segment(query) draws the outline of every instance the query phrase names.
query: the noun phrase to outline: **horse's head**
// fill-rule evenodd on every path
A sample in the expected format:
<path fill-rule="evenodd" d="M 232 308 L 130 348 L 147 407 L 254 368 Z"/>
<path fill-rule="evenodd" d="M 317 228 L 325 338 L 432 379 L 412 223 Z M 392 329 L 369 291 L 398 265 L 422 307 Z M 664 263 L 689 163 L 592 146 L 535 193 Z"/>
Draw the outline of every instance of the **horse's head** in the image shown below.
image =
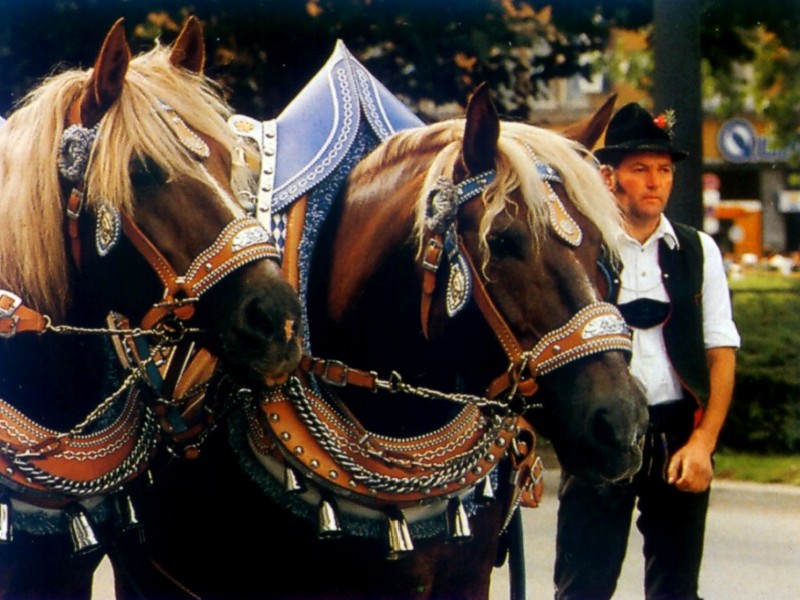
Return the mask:
<path fill-rule="evenodd" d="M 243 149 L 225 122 L 231 112 L 219 89 L 203 76 L 205 53 L 201 26 L 191 17 L 171 48 L 158 46 L 150 52 L 132 58 L 121 20 L 110 29 L 91 71 L 67 71 L 42 84 L 9 120 L 3 150 L 4 186 L 23 168 L 11 162 L 14 143 L 24 144 L 29 152 L 25 166 L 37 180 L 25 185 L 30 207 L 18 207 L 16 244 L 3 245 L 15 254 L 11 270 L 3 259 L 3 277 L 27 294 L 29 303 L 56 319 L 91 323 L 112 309 L 149 328 L 182 328 L 184 322 L 209 334 L 203 340 L 237 372 L 255 381 L 292 371 L 300 357 L 296 332 L 300 306 L 294 291 L 282 275 L 268 231 L 243 213 L 236 192 L 249 184 Z M 59 240 L 65 222 L 68 233 L 66 245 Z M 1 214 L 11 214 L 10 206 L 0 207 Z M 36 233 L 31 226 L 38 221 L 43 227 Z M 60 193 L 62 204 L 53 201 Z"/>
<path fill-rule="evenodd" d="M 527 413 L 551 440 L 563 465 L 573 473 L 607 481 L 630 475 L 640 466 L 640 441 L 646 424 L 644 398 L 628 372 L 629 333 L 617 309 L 601 300 L 607 284 L 601 259 L 612 258 L 620 214 L 593 166 L 580 156 L 583 147 L 549 131 L 522 124 L 500 122 L 484 87 L 470 99 L 462 139 L 451 144 L 434 159 L 423 189 L 417 222 L 428 289 L 423 292 L 423 323 L 430 339 L 459 340 L 452 350 L 464 355 L 471 367 L 465 370 L 478 386 L 485 387 L 487 373 L 496 375 L 488 387 L 491 397 L 510 397 L 509 391 L 542 408 Z M 466 314 L 470 299 L 493 333 L 480 339 L 465 332 Z M 430 264 L 448 265 L 441 274 L 431 275 Z M 584 131 L 603 130 L 594 121 Z"/>

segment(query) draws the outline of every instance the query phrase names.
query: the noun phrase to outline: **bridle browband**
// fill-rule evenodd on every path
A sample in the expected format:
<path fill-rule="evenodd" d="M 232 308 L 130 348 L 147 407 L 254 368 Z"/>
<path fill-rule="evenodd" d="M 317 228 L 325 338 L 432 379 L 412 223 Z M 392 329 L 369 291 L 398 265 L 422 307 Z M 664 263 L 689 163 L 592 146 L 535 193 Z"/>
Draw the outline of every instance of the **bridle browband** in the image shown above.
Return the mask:
<path fill-rule="evenodd" d="M 618 309 L 610 303 L 599 301 L 593 302 L 582 308 L 562 326 L 546 334 L 530 349 L 525 349 L 512 331 L 486 290 L 479 272 L 457 232 L 457 214 L 460 207 L 483 194 L 497 176 L 493 170 L 470 177 L 457 185 L 441 178 L 431 192 L 425 234 L 426 240 L 421 260 L 423 271 L 423 287 L 421 303 L 421 320 L 423 332 L 428 336 L 428 319 L 437 283 L 437 273 L 445 255 L 449 269 L 445 302 L 448 316 L 454 316 L 472 298 L 490 327 L 509 361 L 508 370 L 493 380 L 486 391 L 487 398 L 496 398 L 503 394 L 510 399 L 518 395 L 531 397 L 538 389 L 536 378 L 583 357 L 612 350 L 630 353 L 632 348 L 630 331 Z M 551 229 L 567 244 L 576 247 L 583 241 L 580 230 L 549 183 L 561 183 L 560 174 L 536 158 L 535 163 L 538 175 L 548 189 L 547 200 Z"/>

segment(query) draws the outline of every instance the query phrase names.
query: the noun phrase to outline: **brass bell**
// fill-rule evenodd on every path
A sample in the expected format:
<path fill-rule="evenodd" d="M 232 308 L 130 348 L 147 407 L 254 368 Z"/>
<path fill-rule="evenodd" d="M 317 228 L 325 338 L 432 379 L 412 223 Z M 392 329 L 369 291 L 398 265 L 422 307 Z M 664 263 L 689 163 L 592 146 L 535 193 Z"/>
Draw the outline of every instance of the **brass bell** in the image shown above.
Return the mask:
<path fill-rule="evenodd" d="M 322 539 L 327 539 L 339 537 L 343 534 L 334 502 L 323 498 L 318 507 L 318 537 Z"/>
<path fill-rule="evenodd" d="M 13 531 L 11 521 L 11 507 L 10 502 L 5 498 L 0 498 L 0 544 L 9 543 L 13 540 Z"/>
<path fill-rule="evenodd" d="M 471 539 L 472 534 L 468 516 L 462 502 L 459 498 L 455 497 L 449 500 L 447 508 L 447 520 L 448 536 L 451 541 L 463 541 Z"/>
<path fill-rule="evenodd" d="M 387 512 L 388 537 L 389 551 L 387 558 L 391 560 L 395 560 L 401 558 L 414 550 L 414 546 L 407 523 L 400 509 L 394 508 Z"/>
<path fill-rule="evenodd" d="M 92 527 L 87 514 L 82 509 L 73 509 L 69 515 L 69 530 L 75 554 L 82 554 L 90 552 L 98 548 L 100 545 L 96 535 Z"/>
<path fill-rule="evenodd" d="M 496 498 L 494 488 L 490 476 L 486 476 L 482 481 L 477 484 L 474 497 L 476 502 L 480 504 L 491 504 Z"/>
<path fill-rule="evenodd" d="M 305 483 L 300 475 L 292 468 L 287 466 L 284 471 L 284 490 L 289 493 L 296 494 L 303 493 L 306 489 Z"/>

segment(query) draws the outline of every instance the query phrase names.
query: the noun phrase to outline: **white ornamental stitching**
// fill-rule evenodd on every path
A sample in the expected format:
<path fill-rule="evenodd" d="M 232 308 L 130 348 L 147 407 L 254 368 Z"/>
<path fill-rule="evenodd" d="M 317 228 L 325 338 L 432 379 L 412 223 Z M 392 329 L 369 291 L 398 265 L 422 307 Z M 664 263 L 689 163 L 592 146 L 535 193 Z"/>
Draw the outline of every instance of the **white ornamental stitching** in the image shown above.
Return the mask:
<path fill-rule="evenodd" d="M 332 150 L 314 170 L 306 176 L 299 179 L 285 190 L 276 195 L 277 202 L 293 197 L 296 192 L 307 189 L 309 183 L 317 179 L 334 161 L 338 157 L 347 141 L 353 125 L 353 116 L 354 114 L 352 97 L 349 88 L 343 84 L 342 94 L 343 98 L 343 116 L 344 114 L 342 129 Z M 346 71 L 341 68 L 336 70 L 336 74 L 341 83 L 345 83 L 346 75 Z"/>
<path fill-rule="evenodd" d="M 370 123 L 376 128 L 380 131 L 376 131 L 381 139 L 386 139 L 392 132 L 388 130 L 384 127 L 384 119 L 373 101 L 372 88 L 369 79 L 360 69 L 356 69 L 357 80 L 364 92 L 362 99 L 364 108 L 367 112 L 368 118 L 371 114 Z"/>

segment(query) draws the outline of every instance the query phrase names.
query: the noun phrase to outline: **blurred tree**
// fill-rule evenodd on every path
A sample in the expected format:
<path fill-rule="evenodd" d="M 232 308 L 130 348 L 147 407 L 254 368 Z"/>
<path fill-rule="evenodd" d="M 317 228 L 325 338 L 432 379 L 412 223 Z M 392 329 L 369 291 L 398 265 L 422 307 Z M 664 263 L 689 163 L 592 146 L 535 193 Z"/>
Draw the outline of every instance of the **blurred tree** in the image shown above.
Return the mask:
<path fill-rule="evenodd" d="M 380 80 L 422 114 L 436 119 L 433 107 L 455 103 L 457 110 L 477 83 L 487 80 L 495 91 L 502 113 L 528 119 L 532 96 L 543 93 L 548 80 L 580 73 L 588 77 L 590 68 L 581 57 L 606 47 L 608 31 L 603 22 L 584 21 L 590 25 L 567 35 L 555 25 L 554 12 L 546 6 L 535 11 L 527 1 L 509 0 L 300 0 L 164 0 L 146 3 L 96 0 L 30 0 L 23 2 L 0 0 L 0 109 L 5 115 L 15 101 L 55 64 L 88 66 L 110 24 L 123 15 L 135 50 L 147 48 L 157 36 L 166 43 L 171 42 L 187 14 L 195 14 L 205 24 L 209 74 L 227 87 L 236 110 L 264 119 L 277 113 L 323 64 L 340 38 Z M 583 9 L 569 8 L 570 19 L 591 9 L 588 3 Z"/>
<path fill-rule="evenodd" d="M 556 77 L 587 76 L 595 69 L 636 82 L 644 92 L 652 92 L 652 59 L 648 53 L 602 58 L 613 28 L 642 29 L 647 35 L 653 16 L 652 0 L 155 0 L 149 2 L 93 0 L 0 0 L 0 113 L 7 114 L 15 102 L 43 76 L 65 66 L 89 66 L 109 26 L 123 15 L 135 51 L 149 48 L 156 36 L 170 43 L 187 15 L 194 14 L 205 24 L 209 74 L 225 86 L 236 110 L 264 119 L 276 115 L 324 63 L 339 37 L 384 84 L 427 119 L 439 118 L 437 107 L 451 105 L 458 112 L 475 84 L 489 81 L 504 115 L 530 120 L 532 99 L 546 93 L 547 82 Z M 800 0 L 698 0 L 702 8 L 701 48 L 704 59 L 704 97 L 718 96 L 720 115 L 740 111 L 750 95 L 752 107 L 774 123 L 776 135 L 796 139 L 798 122 L 798 54 L 800 42 Z M 748 72 L 746 65 L 753 65 L 753 80 L 742 79 Z"/>
<path fill-rule="evenodd" d="M 800 147 L 800 0 L 698 0 L 701 13 L 702 95 L 706 111 L 725 119 L 741 112 L 753 112 L 771 124 L 771 131 L 776 147 Z M 652 50 L 653 37 L 651 0 L 631 1 L 640 10 L 622 11 L 614 0 L 599 0 L 597 9 L 611 27 L 638 30 L 651 44 L 644 51 L 632 52 L 627 48 L 615 53 L 612 48 L 601 61 L 612 79 L 632 83 L 648 94 L 652 94 L 654 64 Z M 580 27 L 579 20 L 573 24 Z"/>

